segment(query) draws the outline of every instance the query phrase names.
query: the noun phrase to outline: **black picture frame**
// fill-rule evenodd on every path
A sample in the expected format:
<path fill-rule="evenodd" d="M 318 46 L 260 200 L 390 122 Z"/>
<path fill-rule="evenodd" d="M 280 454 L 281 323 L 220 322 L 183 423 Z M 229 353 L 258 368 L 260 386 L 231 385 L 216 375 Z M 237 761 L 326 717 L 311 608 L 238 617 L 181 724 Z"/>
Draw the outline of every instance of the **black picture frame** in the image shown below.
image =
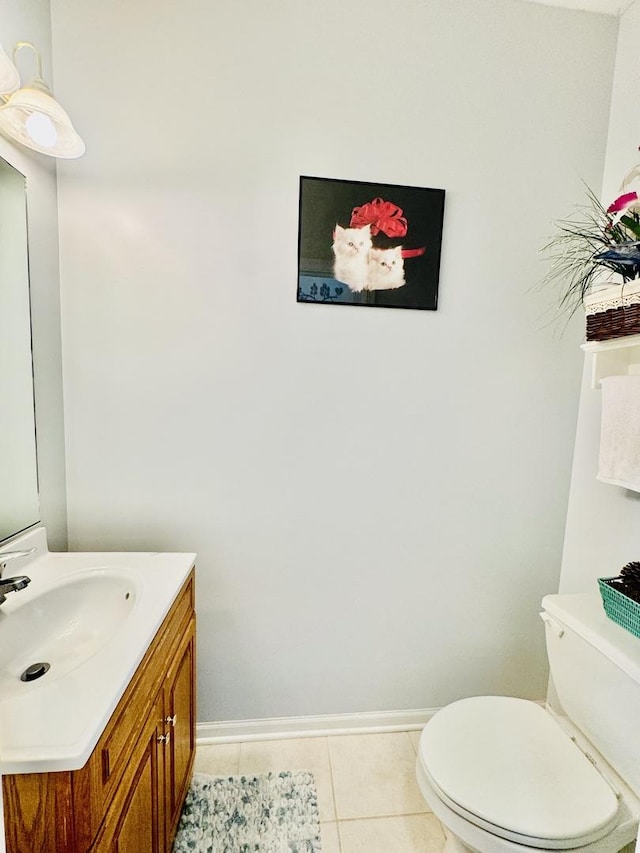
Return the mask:
<path fill-rule="evenodd" d="M 297 302 L 427 310 L 437 310 L 445 194 L 443 189 L 427 188 L 301 175 L 299 195 L 298 268 Z"/>

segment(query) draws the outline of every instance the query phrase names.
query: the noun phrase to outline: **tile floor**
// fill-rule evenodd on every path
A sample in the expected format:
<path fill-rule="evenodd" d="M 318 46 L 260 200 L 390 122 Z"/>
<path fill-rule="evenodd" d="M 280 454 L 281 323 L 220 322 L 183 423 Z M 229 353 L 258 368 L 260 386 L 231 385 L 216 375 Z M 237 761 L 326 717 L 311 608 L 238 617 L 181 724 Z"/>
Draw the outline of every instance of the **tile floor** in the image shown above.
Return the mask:
<path fill-rule="evenodd" d="M 307 769 L 314 774 L 318 793 L 323 853 L 441 853 L 445 839 L 440 823 L 429 810 L 419 791 L 415 778 L 415 762 L 419 732 L 343 735 L 197 746 L 195 771 L 217 775 L 254 774 L 272 771 Z"/>

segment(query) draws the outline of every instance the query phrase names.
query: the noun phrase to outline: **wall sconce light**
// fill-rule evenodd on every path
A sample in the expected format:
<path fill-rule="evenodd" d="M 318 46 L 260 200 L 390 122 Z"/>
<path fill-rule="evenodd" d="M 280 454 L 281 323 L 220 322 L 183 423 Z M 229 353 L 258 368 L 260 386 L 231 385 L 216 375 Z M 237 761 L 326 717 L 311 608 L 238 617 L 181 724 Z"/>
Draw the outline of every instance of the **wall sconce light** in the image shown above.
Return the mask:
<path fill-rule="evenodd" d="M 85 144 L 74 128 L 69 117 L 55 99 L 42 77 L 42 63 L 39 51 L 30 42 L 17 42 L 13 52 L 13 63 L 0 45 L 0 132 L 9 138 L 31 149 L 57 158 L 72 159 L 82 156 L 85 151 Z M 21 87 L 20 77 L 15 64 L 16 51 L 26 47 L 32 49 L 37 59 L 37 76 L 26 86 Z"/>

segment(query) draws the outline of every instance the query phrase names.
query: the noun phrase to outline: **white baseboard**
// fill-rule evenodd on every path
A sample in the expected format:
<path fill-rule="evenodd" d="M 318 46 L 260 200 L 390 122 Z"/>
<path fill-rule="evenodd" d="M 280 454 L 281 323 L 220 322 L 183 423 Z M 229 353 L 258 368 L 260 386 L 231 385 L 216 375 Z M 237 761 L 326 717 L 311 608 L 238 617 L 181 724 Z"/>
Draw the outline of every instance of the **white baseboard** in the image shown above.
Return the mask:
<path fill-rule="evenodd" d="M 328 715 L 198 723 L 196 729 L 196 739 L 199 744 L 207 744 L 334 735 L 376 733 L 399 731 L 420 730 L 439 708 L 399 711 L 354 713 L 350 714 Z"/>

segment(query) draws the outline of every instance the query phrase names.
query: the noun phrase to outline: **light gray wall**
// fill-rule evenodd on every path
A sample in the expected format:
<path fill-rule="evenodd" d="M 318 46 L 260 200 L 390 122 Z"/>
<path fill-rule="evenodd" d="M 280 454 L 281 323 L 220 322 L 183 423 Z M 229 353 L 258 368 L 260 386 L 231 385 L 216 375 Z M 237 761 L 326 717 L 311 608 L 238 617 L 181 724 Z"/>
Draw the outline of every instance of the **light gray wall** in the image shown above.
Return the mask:
<path fill-rule="evenodd" d="M 600 436 L 601 392 L 590 387 L 591 356 L 586 356 L 581 397 L 560 588 L 564 592 L 597 591 L 596 578 L 615 575 L 628 561 L 640 559 L 640 494 L 596 481 Z M 640 89 L 640 68 L 637 58 L 637 47 L 640 36 L 640 6 L 636 3 L 621 18 L 602 197 L 606 200 L 615 198 L 624 175 L 640 161 L 640 116 L 637 109 L 637 94 Z"/>
<path fill-rule="evenodd" d="M 56 77 L 89 151 L 80 163 L 60 166 L 59 194 L 69 526 L 71 547 L 198 550 L 199 719 L 212 720 L 434 707 L 470 693 L 503 692 L 538 698 L 546 691 L 546 664 L 537 611 L 542 595 L 557 588 L 579 386 L 581 327 L 574 323 L 562 337 L 545 323 L 549 297 L 530 290 L 543 272 L 537 253 L 554 218 L 565 214 L 586 182 L 601 181 L 617 25 L 615 19 L 510 0 L 334 0 L 159 3 L 155 0 L 53 0 Z M 446 188 L 447 196 L 439 310 L 427 312 L 295 304 L 299 174 Z"/>
<path fill-rule="evenodd" d="M 27 186 L 28 229 L 37 439 L 41 519 L 46 524 L 51 547 L 62 550 L 66 547 L 66 520 L 64 442 L 61 360 L 56 173 L 55 162 L 50 158 L 31 152 L 0 137 L 0 156 L 26 176 Z M 10 57 L 17 41 L 31 41 L 42 53 L 44 78 L 53 85 L 51 62 L 51 20 L 48 0 L 3 0 L 0 16 L 0 41 Z M 17 59 L 19 68 L 25 75 L 36 70 L 31 52 L 21 51 Z"/>

